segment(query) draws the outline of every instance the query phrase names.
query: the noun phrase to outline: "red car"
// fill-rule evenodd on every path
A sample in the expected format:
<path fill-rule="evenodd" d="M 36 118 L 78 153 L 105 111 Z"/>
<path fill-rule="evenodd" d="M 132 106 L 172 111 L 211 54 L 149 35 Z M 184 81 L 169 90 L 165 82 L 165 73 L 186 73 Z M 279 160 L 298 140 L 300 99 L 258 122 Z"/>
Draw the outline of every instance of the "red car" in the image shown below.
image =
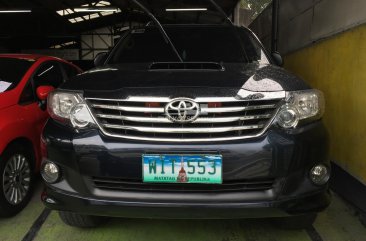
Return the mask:
<path fill-rule="evenodd" d="M 0 55 L 0 217 L 8 217 L 13 216 L 22 210 L 28 203 L 32 195 L 34 180 L 34 174 L 38 172 L 41 162 L 41 158 L 40 137 L 42 129 L 49 116 L 46 110 L 46 99 L 49 93 L 61 84 L 77 74 L 82 73 L 80 69 L 74 65 L 58 58 L 34 55 Z"/>

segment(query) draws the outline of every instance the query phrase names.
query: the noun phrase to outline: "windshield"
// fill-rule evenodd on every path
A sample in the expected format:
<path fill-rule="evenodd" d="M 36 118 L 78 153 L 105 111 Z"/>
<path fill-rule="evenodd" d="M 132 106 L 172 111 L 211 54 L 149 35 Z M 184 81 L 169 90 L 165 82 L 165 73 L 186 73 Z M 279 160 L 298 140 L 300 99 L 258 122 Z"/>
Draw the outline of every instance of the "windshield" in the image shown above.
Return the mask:
<path fill-rule="evenodd" d="M 10 58 L 0 58 L 0 93 L 2 93 L 10 90 L 15 88 L 18 85 L 22 78 L 33 63 L 33 61 L 29 60 Z"/>
<path fill-rule="evenodd" d="M 264 52 L 260 46 L 254 39 L 249 32 L 238 28 L 238 34 L 236 34 L 232 27 L 224 26 L 195 26 L 181 26 L 175 27 L 169 26 L 164 28 L 185 62 L 246 63 L 256 61 L 266 60 Z M 157 29 L 153 27 L 147 27 L 146 29 L 134 30 L 125 37 L 112 53 L 109 64 L 127 63 L 162 62 L 178 62 L 179 60 Z"/>

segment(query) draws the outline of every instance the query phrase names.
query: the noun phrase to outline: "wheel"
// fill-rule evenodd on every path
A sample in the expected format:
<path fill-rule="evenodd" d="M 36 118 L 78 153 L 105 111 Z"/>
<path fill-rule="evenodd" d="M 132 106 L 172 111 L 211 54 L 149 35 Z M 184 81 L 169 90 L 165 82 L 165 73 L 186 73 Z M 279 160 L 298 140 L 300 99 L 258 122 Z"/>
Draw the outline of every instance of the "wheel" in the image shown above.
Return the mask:
<path fill-rule="evenodd" d="M 59 215 L 61 219 L 65 224 L 73 227 L 84 228 L 93 228 L 98 226 L 102 224 L 106 219 L 107 218 L 101 217 L 78 214 L 78 213 L 59 211 Z"/>
<path fill-rule="evenodd" d="M 29 202 L 32 196 L 34 187 L 34 178 L 33 167 L 34 159 L 32 152 L 21 146 L 13 145 L 8 147 L 0 158 L 0 217 L 10 217 L 14 216 L 24 209 Z"/>
<path fill-rule="evenodd" d="M 307 214 L 305 215 L 295 216 L 278 218 L 274 219 L 274 223 L 277 227 L 285 229 L 304 229 L 308 228 L 312 226 L 317 217 L 317 214 Z"/>

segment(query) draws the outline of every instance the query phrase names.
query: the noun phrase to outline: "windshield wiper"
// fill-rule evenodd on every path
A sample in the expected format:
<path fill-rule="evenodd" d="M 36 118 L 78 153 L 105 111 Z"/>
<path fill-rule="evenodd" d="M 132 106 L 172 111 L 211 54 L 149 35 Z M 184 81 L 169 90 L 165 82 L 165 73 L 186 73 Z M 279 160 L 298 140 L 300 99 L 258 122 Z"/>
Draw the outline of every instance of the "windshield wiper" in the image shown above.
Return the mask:
<path fill-rule="evenodd" d="M 130 0 L 133 2 L 141 8 L 153 21 L 156 24 L 164 38 L 167 44 L 169 44 L 173 51 L 175 53 L 178 58 L 180 62 L 184 62 L 183 58 L 180 55 L 170 38 L 161 24 L 157 18 L 142 4 L 137 0 Z"/>

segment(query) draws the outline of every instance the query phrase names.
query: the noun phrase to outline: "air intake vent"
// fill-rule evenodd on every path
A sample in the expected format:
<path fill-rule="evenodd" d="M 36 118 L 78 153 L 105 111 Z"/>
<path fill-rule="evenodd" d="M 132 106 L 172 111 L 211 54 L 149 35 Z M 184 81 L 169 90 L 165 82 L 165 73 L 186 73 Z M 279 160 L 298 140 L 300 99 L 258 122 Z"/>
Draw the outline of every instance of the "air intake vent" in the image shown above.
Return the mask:
<path fill-rule="evenodd" d="M 172 62 L 160 62 L 158 63 L 154 63 L 150 66 L 150 70 L 177 70 L 175 71 L 184 70 L 197 70 L 216 71 L 224 71 L 224 67 L 221 64 L 217 63 L 198 63 L 192 62 L 188 63 Z"/>
<path fill-rule="evenodd" d="M 93 177 L 92 180 L 96 188 L 103 189 L 119 191 L 138 191 L 161 192 L 217 192 L 232 192 L 255 191 L 263 191 L 272 189 L 275 182 L 275 179 L 253 180 L 245 180 L 234 182 L 225 182 L 221 185 L 213 185 L 191 184 L 152 184 L 144 183 L 140 180 L 134 180 L 136 181 L 114 178 Z"/>

